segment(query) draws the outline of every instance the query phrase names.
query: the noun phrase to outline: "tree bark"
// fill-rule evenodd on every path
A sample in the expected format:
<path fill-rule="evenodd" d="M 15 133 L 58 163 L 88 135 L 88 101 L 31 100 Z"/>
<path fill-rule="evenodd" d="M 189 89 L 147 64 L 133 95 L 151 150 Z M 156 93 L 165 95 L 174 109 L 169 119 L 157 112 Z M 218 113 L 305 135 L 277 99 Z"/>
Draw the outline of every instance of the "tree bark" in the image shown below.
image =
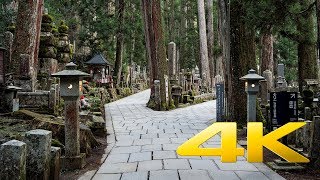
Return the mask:
<path fill-rule="evenodd" d="M 305 79 L 317 79 L 318 77 L 318 67 L 316 51 L 316 43 L 315 30 L 313 19 L 313 11 L 309 10 L 311 11 L 306 12 L 299 16 L 297 26 L 298 33 L 302 35 L 302 41 L 299 41 L 298 46 L 298 62 L 299 68 L 298 66 L 299 78 L 299 88 L 300 92 L 302 91 L 303 83 Z M 306 1 L 300 1 L 302 7 L 308 7 L 314 1 L 308 0 Z"/>
<path fill-rule="evenodd" d="M 208 57 L 208 50 L 207 39 L 206 26 L 205 11 L 204 0 L 198 0 L 198 18 L 200 42 L 200 54 L 201 70 L 201 74 L 203 81 L 204 85 L 208 87 L 210 86 L 210 73 Z"/>
<path fill-rule="evenodd" d="M 317 56 L 319 59 L 320 55 L 320 0 L 316 0 L 316 8 L 317 24 Z M 318 61 L 318 70 L 320 67 L 320 65 Z M 318 73 L 319 78 L 318 76 L 319 80 L 320 78 L 319 74 L 320 75 L 319 73 Z"/>
<path fill-rule="evenodd" d="M 186 49 L 187 35 L 187 31 L 188 25 L 186 17 L 187 11 L 188 10 L 187 3 L 186 1 L 181 1 L 181 17 L 180 34 L 180 60 L 179 62 L 180 66 L 180 70 L 185 68 L 186 66 Z"/>
<path fill-rule="evenodd" d="M 221 37 L 220 40 L 222 48 L 222 52 L 223 56 L 221 58 L 221 65 L 224 69 L 222 70 L 223 74 L 219 74 L 224 77 L 225 85 L 226 102 L 225 105 L 225 113 L 226 119 L 229 115 L 230 110 L 231 112 L 231 106 L 227 105 L 232 98 L 231 74 L 230 61 L 230 9 L 229 0 L 218 0 L 219 15 L 220 33 Z"/>
<path fill-rule="evenodd" d="M 166 110 L 168 107 L 167 99 L 167 94 L 165 79 L 168 74 L 168 64 L 166 56 L 166 49 L 163 28 L 162 22 L 160 0 L 142 0 L 142 9 L 144 16 L 145 21 L 146 40 L 146 44 L 148 52 L 148 58 L 150 62 L 151 69 L 150 67 L 150 80 L 152 84 L 152 91 L 148 105 L 156 103 L 154 93 L 155 92 L 153 82 L 154 84 L 154 80 L 160 80 L 160 98 L 161 104 L 155 104 L 155 108 L 158 110 Z M 168 97 L 170 97 L 169 91 L 168 93 Z"/>
<path fill-rule="evenodd" d="M 269 70 L 272 72 L 274 72 L 273 67 L 274 67 L 273 52 L 273 36 L 271 30 L 271 28 L 267 28 L 267 30 L 262 34 L 261 41 L 262 49 L 261 56 L 261 73 L 265 71 L 265 70 Z"/>
<path fill-rule="evenodd" d="M 123 54 L 123 49 L 124 39 L 123 30 L 124 12 L 125 4 L 124 0 L 119 0 L 118 2 L 117 13 L 119 24 L 118 23 L 117 41 L 115 66 L 114 72 L 115 80 L 115 84 L 117 88 L 119 87 L 121 79 L 122 68 Z"/>
<path fill-rule="evenodd" d="M 231 121 L 236 121 L 240 125 L 246 126 L 247 120 L 247 104 L 246 100 L 245 86 L 244 82 L 240 80 L 241 77 L 247 74 L 249 69 L 256 69 L 255 54 L 255 34 L 253 28 L 247 26 L 244 19 L 245 15 L 245 10 L 241 0 L 231 0 L 230 6 L 230 13 L 231 41 L 230 69 L 231 73 L 231 85 L 232 91 L 228 104 L 230 108 L 229 117 Z"/>
<path fill-rule="evenodd" d="M 207 11 L 208 15 L 207 17 L 208 21 L 207 25 L 208 35 L 207 33 L 208 39 L 208 59 L 210 72 L 211 86 L 215 85 L 214 84 L 215 68 L 215 64 L 213 51 L 214 47 L 214 34 L 213 23 L 214 25 L 213 16 L 213 0 L 207 0 Z"/>
<path fill-rule="evenodd" d="M 165 110 L 168 109 L 169 103 L 168 105 L 167 98 L 167 94 L 169 98 L 170 96 L 168 89 L 166 89 L 166 84 L 165 79 L 168 78 L 169 71 L 168 70 L 168 64 L 166 56 L 166 49 L 165 40 L 162 23 L 161 9 L 160 0 L 154 0 L 153 4 L 152 5 L 152 15 L 154 34 L 156 56 L 158 64 L 159 71 L 160 87 L 161 110 Z"/>

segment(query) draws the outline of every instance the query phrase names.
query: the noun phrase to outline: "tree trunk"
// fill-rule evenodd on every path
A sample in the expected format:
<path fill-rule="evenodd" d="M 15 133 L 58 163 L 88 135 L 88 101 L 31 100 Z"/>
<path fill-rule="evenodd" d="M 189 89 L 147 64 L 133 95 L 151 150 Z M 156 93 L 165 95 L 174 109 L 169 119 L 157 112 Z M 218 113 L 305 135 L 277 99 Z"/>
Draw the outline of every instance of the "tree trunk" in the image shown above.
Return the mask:
<path fill-rule="evenodd" d="M 188 8 L 187 6 L 187 2 L 185 1 L 181 1 L 181 17 L 180 34 L 180 60 L 179 62 L 180 66 L 180 70 L 185 68 L 186 66 L 186 54 L 187 30 L 188 26 L 186 16 Z"/>
<path fill-rule="evenodd" d="M 224 77 L 225 85 L 226 102 L 225 105 L 225 116 L 228 117 L 231 110 L 231 106 L 227 105 L 232 98 L 231 74 L 230 61 L 230 9 L 229 0 L 218 0 L 219 16 L 220 29 L 220 33 L 221 37 L 220 40 L 222 47 L 222 53 L 223 55 L 221 59 L 222 63 L 223 70 L 223 74 L 219 74 Z"/>
<path fill-rule="evenodd" d="M 315 29 L 313 19 L 313 11 L 309 10 L 311 11 L 306 12 L 299 16 L 297 25 L 297 29 L 302 38 L 298 45 L 298 60 L 299 68 L 298 66 L 299 78 L 299 88 L 300 92 L 302 91 L 303 83 L 305 79 L 317 79 L 318 77 L 318 67 L 316 51 L 316 44 Z M 302 7 L 307 7 L 314 1 L 308 0 L 306 1 L 300 1 Z"/>
<path fill-rule="evenodd" d="M 240 125 L 246 125 L 247 121 L 247 107 L 246 109 L 247 100 L 245 90 L 245 86 L 244 82 L 240 80 L 241 77 L 247 74 L 249 69 L 256 69 L 255 54 L 255 34 L 253 28 L 249 28 L 245 23 L 243 18 L 245 17 L 245 11 L 241 0 L 232 0 L 230 4 L 230 15 L 231 39 L 231 53 L 230 58 L 231 78 L 231 82 L 232 91 L 231 96 L 229 100 L 228 105 L 230 108 L 229 116 L 231 121 L 236 121 Z"/>
<path fill-rule="evenodd" d="M 200 55 L 201 69 L 201 73 L 204 85 L 207 87 L 209 87 L 210 79 L 210 73 L 208 57 L 208 47 L 207 43 L 206 24 L 205 13 L 204 0 L 198 0 L 198 14 L 199 18 L 198 18 L 200 42 Z"/>
<path fill-rule="evenodd" d="M 125 3 L 124 0 L 119 0 L 118 3 L 117 13 L 118 17 L 118 24 L 119 22 L 117 33 L 117 41 L 115 66 L 114 72 L 115 80 L 115 84 L 117 88 L 119 87 L 121 79 L 122 68 L 123 54 L 123 49 L 124 39 L 123 30 L 124 12 Z"/>
<path fill-rule="evenodd" d="M 274 72 L 273 69 L 274 65 L 273 54 L 273 36 L 271 32 L 271 28 L 267 28 L 267 30 L 262 34 L 261 41 L 262 48 L 261 57 L 262 55 L 261 62 L 261 73 L 265 71 L 266 70 L 271 70 L 269 71 Z"/>
<path fill-rule="evenodd" d="M 170 0 L 170 12 L 167 12 L 170 14 L 169 27 L 169 42 L 175 42 L 175 32 L 176 34 L 175 29 L 175 0 Z"/>
<path fill-rule="evenodd" d="M 213 0 L 207 0 L 207 11 L 208 15 L 207 17 L 208 21 L 207 26 L 208 34 L 208 59 L 210 72 L 211 86 L 213 86 L 215 73 L 215 64 L 213 51 L 214 47 L 214 40 L 213 17 Z"/>
<path fill-rule="evenodd" d="M 150 80 L 152 84 L 152 91 L 148 105 L 148 106 L 152 106 L 158 110 L 166 110 L 168 107 L 167 99 L 167 95 L 170 96 L 166 88 L 165 78 L 168 76 L 168 64 L 166 56 L 166 48 L 165 44 L 163 28 L 161 18 L 161 11 L 160 0 L 142 0 L 142 9 L 144 17 L 146 36 L 146 44 L 148 52 L 148 58 L 150 61 L 150 67 L 151 65 L 150 72 Z M 155 80 L 160 80 L 160 98 L 161 104 L 156 104 L 154 93 L 155 93 L 153 84 Z"/>
<path fill-rule="evenodd" d="M 157 61 L 159 66 L 157 66 L 159 69 L 160 90 L 161 108 L 161 110 L 167 110 L 169 105 L 167 101 L 167 97 L 171 97 L 170 96 L 168 89 L 166 89 L 167 85 L 166 84 L 166 78 L 168 81 L 168 64 L 166 56 L 166 49 L 165 40 L 162 23 L 161 9 L 160 0 L 154 0 L 152 6 L 152 16 L 154 33 L 154 37 L 156 49 L 155 48 Z M 169 88 L 169 83 L 168 86 Z"/>
<path fill-rule="evenodd" d="M 320 0 L 316 0 L 316 7 L 317 23 L 317 56 L 319 59 L 320 55 Z M 320 67 L 319 61 L 318 60 L 318 70 Z M 318 74 L 320 80 L 320 76 L 319 75 L 320 75 L 318 72 Z"/>

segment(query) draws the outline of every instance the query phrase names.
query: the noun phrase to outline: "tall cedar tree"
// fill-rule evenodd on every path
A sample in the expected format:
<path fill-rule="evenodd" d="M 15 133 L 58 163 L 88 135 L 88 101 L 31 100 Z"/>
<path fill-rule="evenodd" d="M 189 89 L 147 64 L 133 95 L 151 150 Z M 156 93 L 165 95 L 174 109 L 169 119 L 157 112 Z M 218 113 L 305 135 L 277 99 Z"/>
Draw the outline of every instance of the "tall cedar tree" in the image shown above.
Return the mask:
<path fill-rule="evenodd" d="M 230 32 L 231 36 L 230 47 L 231 45 L 230 54 L 230 72 L 231 80 L 227 83 L 231 83 L 228 96 L 227 102 L 229 109 L 229 120 L 239 122 L 237 123 L 241 125 L 245 125 L 247 121 L 247 112 L 245 88 L 244 82 L 240 80 L 241 77 L 247 74 L 249 69 L 256 69 L 255 52 L 255 35 L 253 27 L 249 27 L 246 23 L 244 18 L 246 15 L 242 0 L 231 0 L 230 5 L 230 26 L 231 30 Z"/>
<path fill-rule="evenodd" d="M 150 99 L 148 105 L 155 104 L 155 108 L 158 110 L 167 110 L 169 105 L 166 98 L 167 94 L 165 78 L 168 74 L 168 64 L 166 56 L 166 51 L 164 35 L 162 23 L 161 11 L 160 0 L 142 0 L 142 9 L 144 17 L 145 26 L 146 46 L 148 54 L 148 58 L 150 62 L 150 82 L 152 90 L 151 92 Z M 160 80 L 160 94 L 161 104 L 156 104 L 155 98 L 154 83 L 153 85 L 154 80 Z M 167 95 L 170 96 L 170 94 Z"/>
<path fill-rule="evenodd" d="M 117 8 L 118 24 L 117 37 L 116 52 L 116 56 L 114 72 L 114 81 L 117 88 L 119 87 L 121 79 L 123 59 L 123 50 L 124 38 L 123 31 L 124 13 L 125 4 L 124 0 L 119 0 L 117 3 Z"/>

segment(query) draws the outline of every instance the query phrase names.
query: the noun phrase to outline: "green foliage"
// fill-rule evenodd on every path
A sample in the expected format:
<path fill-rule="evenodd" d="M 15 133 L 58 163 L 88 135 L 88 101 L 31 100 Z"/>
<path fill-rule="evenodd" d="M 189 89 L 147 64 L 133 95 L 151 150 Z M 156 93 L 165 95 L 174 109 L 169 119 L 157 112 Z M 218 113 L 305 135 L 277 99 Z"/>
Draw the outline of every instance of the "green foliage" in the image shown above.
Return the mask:
<path fill-rule="evenodd" d="M 12 27 L 12 22 L 14 22 L 17 14 L 16 10 L 12 8 L 13 7 L 9 5 L 12 3 L 12 0 L 1 0 L 0 13 L 0 34 L 4 33 L 4 31 L 8 30 L 12 32 L 13 32 L 15 27 L 13 25 Z"/>
<path fill-rule="evenodd" d="M 123 88 L 122 92 L 122 96 L 125 97 L 132 95 L 132 92 L 130 88 Z"/>
<path fill-rule="evenodd" d="M 176 108 L 174 104 L 174 101 L 172 99 L 169 104 L 168 110 L 171 110 Z"/>
<path fill-rule="evenodd" d="M 285 64 L 286 68 L 285 74 L 287 82 L 296 81 L 297 81 L 298 77 L 298 71 L 297 67 L 298 67 L 297 47 L 297 42 L 293 41 L 290 40 L 290 39 L 280 36 L 279 36 L 278 40 L 275 44 L 275 48 L 278 52 L 279 56 L 278 57 L 278 62 L 281 63 Z"/>
<path fill-rule="evenodd" d="M 15 30 L 15 28 L 16 28 L 14 23 L 10 24 L 6 29 L 8 31 L 14 34 Z"/>

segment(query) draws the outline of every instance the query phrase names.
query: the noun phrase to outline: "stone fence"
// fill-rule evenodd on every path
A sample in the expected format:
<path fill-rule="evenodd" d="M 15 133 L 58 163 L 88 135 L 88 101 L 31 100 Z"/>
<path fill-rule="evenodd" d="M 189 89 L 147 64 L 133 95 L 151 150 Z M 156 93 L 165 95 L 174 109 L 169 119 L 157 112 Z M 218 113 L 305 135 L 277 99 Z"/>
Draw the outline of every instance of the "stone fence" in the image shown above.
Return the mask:
<path fill-rule="evenodd" d="M 7 180 L 44 179 L 49 180 L 58 180 L 60 176 L 60 163 L 61 149 L 56 147 L 51 147 L 52 133 L 53 132 L 49 131 L 39 129 L 27 132 L 25 136 L 24 142 L 16 140 L 12 140 L 1 145 L 0 148 L 0 179 Z"/>
<path fill-rule="evenodd" d="M 58 85 L 54 85 L 51 89 L 50 91 L 46 91 L 26 92 L 18 92 L 18 95 L 20 107 L 22 109 L 30 109 L 38 111 L 49 111 L 54 113 L 55 108 L 56 106 L 59 102 L 59 96 Z"/>

